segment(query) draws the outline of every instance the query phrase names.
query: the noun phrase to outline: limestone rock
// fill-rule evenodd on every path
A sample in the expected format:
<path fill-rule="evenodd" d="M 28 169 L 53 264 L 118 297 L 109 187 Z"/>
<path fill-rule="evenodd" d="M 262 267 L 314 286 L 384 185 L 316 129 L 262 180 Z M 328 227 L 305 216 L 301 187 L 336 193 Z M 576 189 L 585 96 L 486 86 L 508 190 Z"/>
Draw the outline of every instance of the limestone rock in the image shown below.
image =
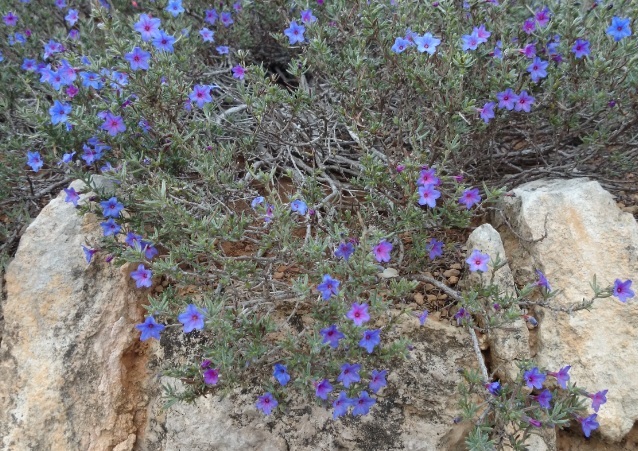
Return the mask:
<path fill-rule="evenodd" d="M 514 330 L 496 329 L 492 330 L 488 337 L 493 365 L 500 377 L 508 381 L 515 381 L 519 373 L 518 362 L 530 358 L 529 332 L 523 320 L 519 319 L 507 327 Z M 482 279 L 489 283 L 494 272 L 492 265 L 498 257 L 502 261 L 506 259 L 504 247 L 499 234 L 490 224 L 484 224 L 473 231 L 467 241 L 468 256 L 475 249 L 488 254 L 490 258 L 489 271 L 483 274 L 475 273 L 469 276 L 470 282 L 478 283 Z M 515 295 L 515 284 L 510 266 L 507 264 L 496 271 L 494 275 L 494 283 L 499 286 L 502 293 L 509 295 Z"/>
<path fill-rule="evenodd" d="M 252 390 L 248 395 L 237 391 L 232 398 L 221 399 L 213 396 L 198 399 L 194 404 L 178 404 L 167 411 L 165 421 L 160 428 L 167 431 L 162 443 L 148 443 L 140 449 L 174 451 L 221 450 L 228 451 L 261 450 L 267 451 L 303 450 L 463 450 L 465 437 L 471 426 L 466 424 L 455 425 L 453 419 L 459 414 L 457 385 L 461 377 L 456 369 L 475 365 L 469 338 L 464 329 L 433 321 L 427 321 L 425 326 L 421 327 L 415 317 L 402 326 L 402 333 L 410 338 L 414 346 L 411 360 L 388 369 L 388 386 L 379 392 L 376 404 L 369 415 L 362 417 L 347 416 L 333 421 L 331 407 L 292 399 L 287 411 L 265 416 L 255 408 L 254 404 L 259 393 Z M 169 330 L 162 340 L 178 340 Z M 173 379 L 167 383 L 176 384 Z"/>
<path fill-rule="evenodd" d="M 102 233 L 95 216 L 79 216 L 71 204 L 66 204 L 62 193 L 47 205 L 26 231 L 6 274 L 7 295 L 3 307 L 5 322 L 0 351 L 0 447 L 4 450 L 106 450 L 131 451 L 139 434 L 138 425 L 144 419 L 138 415 L 138 405 L 143 404 L 142 387 L 146 378 L 146 358 L 133 325 L 143 318 L 138 291 L 131 287 L 129 273 L 102 262 L 104 257 L 98 254 L 89 266 L 85 260 L 81 246 Z"/>
<path fill-rule="evenodd" d="M 592 294 L 589 284 L 595 274 L 600 286 L 610 286 L 617 279 L 638 281 L 638 225 L 632 216 L 619 210 L 611 195 L 596 182 L 585 179 L 569 180 L 539 180 L 524 185 L 514 190 L 514 197 L 505 198 L 504 214 L 515 233 L 511 232 L 503 220 L 501 228 L 507 253 L 520 281 L 529 282 L 536 279 L 533 269 L 539 269 L 545 273 L 553 289 L 559 289 L 563 292 L 552 302 L 566 306 L 591 298 Z M 618 442 L 627 434 L 638 419 L 638 378 L 636 374 L 638 366 L 638 301 L 634 299 L 623 305 L 613 297 L 595 301 L 592 311 L 580 311 L 571 315 L 539 309 L 539 321 L 537 359 L 539 364 L 550 369 L 571 365 L 571 379 L 590 392 L 608 389 L 607 402 L 598 413 L 600 432 L 605 439 Z"/>

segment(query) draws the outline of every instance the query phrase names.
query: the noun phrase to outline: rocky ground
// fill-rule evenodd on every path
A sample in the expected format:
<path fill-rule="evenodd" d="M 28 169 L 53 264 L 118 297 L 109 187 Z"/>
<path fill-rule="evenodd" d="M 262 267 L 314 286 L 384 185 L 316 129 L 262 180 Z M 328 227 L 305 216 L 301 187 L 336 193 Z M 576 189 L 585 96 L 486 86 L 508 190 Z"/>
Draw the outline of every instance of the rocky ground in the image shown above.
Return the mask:
<path fill-rule="evenodd" d="M 284 415 L 265 418 L 254 409 L 254 393 L 239 390 L 232 398 L 205 397 L 191 405 L 181 404 L 162 411 L 160 383 L 176 383 L 159 377 L 161 368 L 188 355 L 191 337 L 167 332 L 161 342 L 141 342 L 133 326 L 143 320 L 145 296 L 131 286 L 129 266 L 118 268 L 100 261 L 87 266 L 80 245 L 100 233 L 95 217 L 79 215 L 59 196 L 48 204 L 26 231 L 6 275 L 2 305 L 4 324 L 0 345 L 0 435 L 4 450 L 319 450 L 461 450 L 470 425 L 456 424 L 458 369 L 476 364 L 467 332 L 453 322 L 454 306 L 445 293 L 424 282 L 407 302 L 419 309 L 426 307 L 433 312 L 424 328 L 414 319 L 404 322 L 401 332 L 415 344 L 409 360 L 389 371 L 388 384 L 371 416 L 333 421 L 328 411 L 313 401 L 300 400 Z M 626 203 L 620 206 L 597 182 L 580 179 L 531 182 L 506 195 L 501 211 L 470 235 L 467 245 L 431 271 L 431 276 L 453 287 L 467 283 L 462 264 L 465 252 L 476 247 L 491 254 L 504 253 L 510 266 L 498 271 L 498 281 L 506 291 L 535 279 L 534 269 L 541 269 L 562 293 L 555 301 L 558 306 L 571 304 L 591 295 L 588 283 L 595 273 L 602 285 L 618 278 L 638 280 L 638 226 Z M 588 390 L 608 389 L 608 403 L 599 411 L 600 430 L 587 442 L 576 427 L 537 440 L 529 446 L 535 450 L 638 450 L 638 389 L 635 374 L 638 367 L 638 302 L 623 305 L 612 299 L 598 300 L 593 309 L 570 314 L 545 310 L 531 311 L 539 320 L 539 326 L 530 330 L 522 320 L 512 330 L 479 338 L 489 367 L 503 379 L 514 378 L 517 360 L 532 357 L 550 369 L 572 364 L 572 379 Z"/>

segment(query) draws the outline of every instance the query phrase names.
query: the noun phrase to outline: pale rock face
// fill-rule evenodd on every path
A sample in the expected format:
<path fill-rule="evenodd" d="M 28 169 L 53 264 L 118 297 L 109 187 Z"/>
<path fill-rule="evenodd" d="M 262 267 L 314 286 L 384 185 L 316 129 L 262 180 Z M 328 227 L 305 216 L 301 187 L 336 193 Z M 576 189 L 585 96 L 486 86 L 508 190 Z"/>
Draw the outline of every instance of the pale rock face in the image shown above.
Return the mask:
<path fill-rule="evenodd" d="M 570 180 L 540 180 L 526 184 L 514 190 L 514 196 L 505 199 L 505 215 L 515 234 L 503 220 L 499 229 L 503 235 L 507 253 L 518 281 L 530 282 L 536 279 L 533 269 L 539 269 L 545 273 L 553 289 L 559 289 L 563 292 L 553 302 L 566 307 L 592 297 L 592 291 L 589 284 L 595 274 L 601 287 L 612 285 L 615 279 L 633 279 L 635 289 L 638 282 L 638 225 L 630 214 L 621 212 L 610 195 L 596 182 L 583 179 Z M 538 309 L 539 328 L 536 358 L 539 364 L 553 371 L 570 364 L 572 381 L 592 393 L 608 388 L 607 402 L 598 413 L 600 432 L 605 439 L 618 442 L 627 434 L 638 419 L 638 299 L 634 298 L 624 305 L 613 297 L 595 301 L 592 311 L 580 311 L 571 315 Z"/>
<path fill-rule="evenodd" d="M 530 358 L 529 332 L 523 320 L 519 319 L 506 328 L 515 330 L 493 329 L 487 336 L 494 368 L 500 378 L 509 381 L 514 381 L 518 377 L 519 371 L 517 363 Z M 502 263 L 506 258 L 505 251 L 499 234 L 490 224 L 484 224 L 474 230 L 470 235 L 467 242 L 468 256 L 475 249 L 490 255 L 489 271 L 483 274 L 473 273 L 468 278 L 470 283 L 478 284 L 482 281 L 488 284 L 494 274 L 494 282 L 499 288 L 501 293 L 508 295 L 515 295 L 515 284 L 511 269 L 508 264 L 500 268 L 494 273 L 492 265 L 498 257 Z"/>
<path fill-rule="evenodd" d="M 44 208 L 22 237 L 18 250 L 6 273 L 7 296 L 3 306 L 5 322 L 0 351 L 0 448 L 14 451 L 27 450 L 132 450 L 144 418 L 137 415 L 139 405 L 144 403 L 141 390 L 146 378 L 146 359 L 134 327 L 143 317 L 140 292 L 131 288 L 129 273 L 104 263 L 104 254 L 97 254 L 90 266 L 85 260 L 81 245 L 96 239 L 101 233 L 97 218 L 91 214 L 81 218 L 71 204 L 64 203 L 64 192 Z"/>
<path fill-rule="evenodd" d="M 412 359 L 388 370 L 388 387 L 381 390 L 369 415 L 355 418 L 350 414 L 336 421 L 332 419 L 332 408 L 313 401 L 291 399 L 288 410 L 265 416 L 254 407 L 257 396 L 264 393 L 253 391 L 248 394 L 234 393 L 233 397 L 222 400 L 214 396 L 199 399 L 193 404 L 178 404 L 168 410 L 162 427 L 166 434 L 148 434 L 160 442 L 146 441 L 141 449 L 149 450 L 162 449 L 168 451 L 187 450 L 262 451 L 297 450 L 301 451 L 330 450 L 465 450 L 464 441 L 470 425 L 464 424 L 455 425 L 453 420 L 459 413 L 457 387 L 461 377 L 457 369 L 475 366 L 468 336 L 464 329 L 433 321 L 426 322 L 426 326 L 420 327 L 415 317 L 401 326 L 413 343 Z M 180 346 L 175 339 L 167 334 L 165 338 L 174 342 L 173 347 Z M 175 380 L 165 378 L 164 383 L 176 384 Z M 156 405 L 151 407 L 151 411 L 159 410 Z"/>

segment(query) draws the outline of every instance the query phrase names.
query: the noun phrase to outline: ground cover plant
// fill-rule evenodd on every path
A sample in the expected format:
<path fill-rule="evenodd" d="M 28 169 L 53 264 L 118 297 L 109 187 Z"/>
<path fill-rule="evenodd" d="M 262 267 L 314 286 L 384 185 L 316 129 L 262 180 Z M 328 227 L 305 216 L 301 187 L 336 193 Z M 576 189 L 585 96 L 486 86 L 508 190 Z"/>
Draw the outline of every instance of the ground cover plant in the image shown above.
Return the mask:
<path fill-rule="evenodd" d="M 428 310 L 410 311 L 404 303 L 424 281 L 436 285 L 455 302 L 457 325 L 466 327 L 476 343 L 475 328 L 488 332 L 521 317 L 521 306 L 548 308 L 555 293 L 543 273 L 513 296 L 503 296 L 489 281 L 460 293 L 422 274 L 440 258 L 458 253 L 458 233 L 479 220 L 507 190 L 493 188 L 546 175 L 596 175 L 606 183 L 631 166 L 636 147 L 638 45 L 633 30 L 638 7 L 632 2 L 402 1 L 145 1 L 1 0 L 0 123 L 0 194 L 3 261 L 14 251 L 20 231 L 49 195 L 63 189 L 79 213 L 100 215 L 104 238 L 84 245 L 87 265 L 100 258 L 113 264 L 132 263 L 131 279 L 137 288 L 148 292 L 147 317 L 138 326 L 141 340 L 161 339 L 167 327 L 203 336 L 196 360 L 165 373 L 188 383 L 184 392 L 165 387 L 168 405 L 210 393 L 227 394 L 237 387 L 259 388 L 254 406 L 267 415 L 284 415 L 289 404 L 299 399 L 324 404 L 335 416 L 374 414 L 375 394 L 387 384 L 386 377 L 410 352 L 410 342 L 393 334 L 394 325 L 411 315 L 427 322 Z M 460 414 L 477 425 L 467 442 L 470 449 L 521 448 L 533 429 L 579 423 L 586 437 L 597 428 L 596 413 L 605 400 L 605 391 L 588 394 L 569 381 L 569 367 L 542 369 L 527 361 L 517 382 L 503 385 L 487 371 L 477 348 L 480 372 L 467 371 Z M 613 296 L 622 303 L 633 299 L 631 280 L 593 282 L 593 297 L 573 308 L 595 308 L 594 299 Z M 466 270 L 483 273 L 501 266 L 499 258 L 471 250 Z M 114 194 L 95 187 L 95 173 L 114 181 Z M 78 177 L 87 183 L 83 193 L 68 186 Z"/>

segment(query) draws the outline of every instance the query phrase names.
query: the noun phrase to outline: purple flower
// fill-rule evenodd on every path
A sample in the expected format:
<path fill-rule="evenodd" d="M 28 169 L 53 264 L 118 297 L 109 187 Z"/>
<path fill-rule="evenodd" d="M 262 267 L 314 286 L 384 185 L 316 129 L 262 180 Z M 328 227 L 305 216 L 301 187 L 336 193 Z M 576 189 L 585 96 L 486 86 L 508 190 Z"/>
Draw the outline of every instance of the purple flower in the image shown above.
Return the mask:
<path fill-rule="evenodd" d="M 426 33 L 422 36 L 417 36 L 414 38 L 414 42 L 417 46 L 417 50 L 422 53 L 426 51 L 429 55 L 433 55 L 436 51 L 437 46 L 441 43 L 440 39 L 436 38 L 430 33 Z"/>
<path fill-rule="evenodd" d="M 362 304 L 354 303 L 351 308 L 351 309 L 346 315 L 346 317 L 352 320 L 356 326 L 362 326 L 365 322 L 369 321 L 370 317 L 368 313 L 368 304 L 366 303 Z"/>
<path fill-rule="evenodd" d="M 353 253 L 354 251 L 354 246 L 352 243 L 348 242 L 341 242 L 335 251 L 334 254 L 337 258 L 343 258 L 344 260 L 348 260 Z"/>
<path fill-rule="evenodd" d="M 341 391 L 337 399 L 333 403 L 334 410 L 333 415 L 333 419 L 336 419 L 346 414 L 347 414 L 348 408 L 352 405 L 353 401 L 352 399 L 348 398 L 346 392 Z"/>
<path fill-rule="evenodd" d="M 528 95 L 527 91 L 523 90 L 516 100 L 514 108 L 515 111 L 521 111 L 530 112 L 531 108 L 531 105 L 535 103 L 535 98 L 530 95 Z"/>
<path fill-rule="evenodd" d="M 331 276 L 326 274 L 323 277 L 322 283 L 317 286 L 317 290 L 321 292 L 323 300 L 328 300 L 332 295 L 337 296 L 339 292 L 339 286 L 340 282 L 336 279 L 332 279 Z"/>
<path fill-rule="evenodd" d="M 536 27 L 536 22 L 533 18 L 529 18 L 523 23 L 522 30 L 529 35 L 530 34 L 531 34 L 535 31 Z"/>
<path fill-rule="evenodd" d="M 470 271 L 473 272 L 479 271 L 484 272 L 488 272 L 488 267 L 487 263 L 489 262 L 490 258 L 488 254 L 484 254 L 479 251 L 474 249 L 471 254 L 466 260 L 466 263 L 468 263 Z"/>
<path fill-rule="evenodd" d="M 536 270 L 536 273 L 539 279 L 536 283 L 537 286 L 545 288 L 548 292 L 552 291 L 549 283 L 546 277 L 540 270 Z"/>
<path fill-rule="evenodd" d="M 116 136 L 117 134 L 126 130 L 126 126 L 121 116 L 117 116 L 107 112 L 104 122 L 101 126 L 101 129 L 107 131 L 110 136 Z"/>
<path fill-rule="evenodd" d="M 313 384 L 315 385 L 315 390 L 316 396 L 322 399 L 326 400 L 329 393 L 332 392 L 333 388 L 329 381 L 327 379 L 323 379 L 321 382 Z"/>
<path fill-rule="evenodd" d="M 536 55 L 536 45 L 532 43 L 528 44 L 522 49 L 520 51 L 525 57 L 529 59 L 533 59 Z"/>
<path fill-rule="evenodd" d="M 21 65 L 21 69 L 32 72 L 36 70 L 37 68 L 37 63 L 35 59 L 30 59 L 24 58 L 23 60 L 23 64 Z"/>
<path fill-rule="evenodd" d="M 545 8 L 537 10 L 534 17 L 540 28 L 547 26 L 551 17 L 550 12 L 548 8 Z"/>
<path fill-rule="evenodd" d="M 90 264 L 94 254 L 97 252 L 97 249 L 92 249 L 82 245 L 83 253 L 84 251 L 86 261 Z"/>
<path fill-rule="evenodd" d="M 16 26 L 19 19 L 19 17 L 14 13 L 10 11 L 7 14 L 3 16 L 3 20 L 6 26 L 12 27 Z"/>
<path fill-rule="evenodd" d="M 616 279 L 614 283 L 613 291 L 613 295 L 617 297 L 623 303 L 627 301 L 627 299 L 633 298 L 635 294 L 633 290 L 631 290 L 632 281 L 627 279 L 624 283 L 620 279 Z"/>
<path fill-rule="evenodd" d="M 131 276 L 136 283 L 136 287 L 139 288 L 146 287 L 150 288 L 152 285 L 152 272 L 150 269 L 146 269 L 144 265 L 140 264 L 137 269 L 137 270 L 132 272 Z"/>
<path fill-rule="evenodd" d="M 228 27 L 234 23 L 233 18 L 232 20 L 231 13 L 229 12 L 223 12 L 221 13 L 221 17 L 220 19 L 222 23 L 225 27 Z"/>
<path fill-rule="evenodd" d="M 80 199 L 80 197 L 73 187 L 69 187 L 71 188 L 65 188 L 64 191 L 66 194 L 65 202 L 71 202 L 76 207 L 78 206 L 78 202 Z"/>
<path fill-rule="evenodd" d="M 274 366 L 273 375 L 278 382 L 283 386 L 285 386 L 290 380 L 290 376 L 287 372 L 286 366 L 281 364 L 275 364 Z"/>
<path fill-rule="evenodd" d="M 582 429 L 585 437 L 590 437 L 592 431 L 598 429 L 599 424 L 596 420 L 598 414 L 592 414 L 585 418 L 579 417 L 576 418 L 581 424 Z"/>
<path fill-rule="evenodd" d="M 427 320 L 429 314 L 428 310 L 424 310 L 418 317 L 421 326 L 423 326 L 424 325 L 426 320 Z"/>
<path fill-rule="evenodd" d="M 347 388 L 353 383 L 359 382 L 360 380 L 359 372 L 361 365 L 357 364 L 350 364 L 346 363 L 341 366 L 341 372 L 337 379 L 340 382 Z"/>
<path fill-rule="evenodd" d="M 182 5 L 182 1 L 180 0 L 170 0 L 165 10 L 168 12 L 174 17 L 176 17 L 181 13 L 185 11 Z"/>
<path fill-rule="evenodd" d="M 43 165 L 43 160 L 42 160 L 39 152 L 27 152 L 27 165 L 29 165 L 36 174 L 42 167 Z"/>
<path fill-rule="evenodd" d="M 215 385 L 218 383 L 219 377 L 219 369 L 209 369 L 204 372 L 204 383 L 208 385 Z"/>
<path fill-rule="evenodd" d="M 70 26 L 72 26 L 76 23 L 79 18 L 78 11 L 74 9 L 69 9 L 67 14 L 65 17 L 65 19 Z"/>
<path fill-rule="evenodd" d="M 497 93 L 496 96 L 499 102 L 498 105 L 499 108 L 504 108 L 508 110 L 514 109 L 515 105 L 518 100 L 518 96 L 512 91 L 513 90 L 509 88 L 504 91 Z"/>
<path fill-rule="evenodd" d="M 265 201 L 265 199 L 263 196 L 259 196 L 255 198 L 254 198 L 251 203 L 251 207 L 254 209 L 259 205 Z"/>
<path fill-rule="evenodd" d="M 246 69 L 242 66 L 241 65 L 237 65 L 231 69 L 234 78 L 241 80 L 243 80 L 245 76 Z"/>
<path fill-rule="evenodd" d="M 487 41 L 487 39 L 491 36 L 491 32 L 487 31 L 484 24 L 483 24 L 478 27 L 474 27 L 472 34 L 476 35 L 482 43 L 488 42 Z"/>
<path fill-rule="evenodd" d="M 143 70 L 149 70 L 149 62 L 151 54 L 148 52 L 143 50 L 139 47 L 135 47 L 131 52 L 125 54 L 125 60 L 129 62 L 132 71 Z"/>
<path fill-rule="evenodd" d="M 313 14 L 312 9 L 308 9 L 301 12 L 301 21 L 306 24 L 308 24 L 313 23 L 317 21 L 317 19 Z"/>
<path fill-rule="evenodd" d="M 189 99 L 197 104 L 200 109 L 207 103 L 211 103 L 212 99 L 210 92 L 211 88 L 209 85 L 195 85 L 192 92 L 189 95 Z"/>
<path fill-rule="evenodd" d="M 308 207 L 307 209 L 307 205 L 303 200 L 297 199 L 293 201 L 290 203 L 291 211 L 296 212 L 300 215 L 303 216 L 307 213 Z"/>
<path fill-rule="evenodd" d="M 115 235 L 121 231 L 121 226 L 116 223 L 113 218 L 109 218 L 107 221 L 99 223 L 101 224 L 99 225 L 103 228 L 104 236 L 108 236 Z"/>
<path fill-rule="evenodd" d="M 138 246 L 142 238 L 142 236 L 134 233 L 135 232 L 129 231 L 125 239 L 125 242 L 128 246 L 132 247 L 136 247 L 137 244 Z"/>
<path fill-rule="evenodd" d="M 536 400 L 542 408 L 548 409 L 552 406 L 550 406 L 550 402 L 552 398 L 552 394 L 549 390 L 545 389 L 539 394 L 531 397 Z"/>
<path fill-rule="evenodd" d="M 567 389 L 567 384 L 570 379 L 569 372 L 569 371 L 571 367 L 570 366 L 566 366 L 557 372 L 548 372 L 548 375 L 555 377 L 557 382 L 561 388 L 566 389 Z"/>
<path fill-rule="evenodd" d="M 546 378 L 545 374 L 540 372 L 538 368 L 535 367 L 525 372 L 523 377 L 524 381 L 529 388 L 541 389 Z"/>
<path fill-rule="evenodd" d="M 200 365 L 200 366 L 202 369 L 206 369 L 210 367 L 212 364 L 211 360 L 207 359 L 204 359 Z"/>
<path fill-rule="evenodd" d="M 141 241 L 140 244 L 141 247 L 144 251 L 144 255 L 147 260 L 152 260 L 159 253 L 157 249 L 150 243 L 145 241 Z"/>
<path fill-rule="evenodd" d="M 141 14 L 139 20 L 134 25 L 134 30 L 140 33 L 143 41 L 147 42 L 151 40 L 159 35 L 160 29 L 161 20 L 158 18 L 153 18 L 146 14 Z"/>
<path fill-rule="evenodd" d="M 204 21 L 212 25 L 214 25 L 214 24 L 219 17 L 217 12 L 214 8 L 210 10 L 206 10 L 205 12 L 205 16 Z"/>
<path fill-rule="evenodd" d="M 359 396 L 359 398 L 353 400 L 353 415 L 364 415 L 368 414 L 370 409 L 377 401 L 370 397 L 366 391 L 362 391 Z"/>
<path fill-rule="evenodd" d="M 489 123 L 490 119 L 494 118 L 495 116 L 494 110 L 495 104 L 494 102 L 486 102 L 482 108 L 477 108 L 477 111 L 482 119 L 483 119 L 485 123 Z"/>
<path fill-rule="evenodd" d="M 589 394 L 588 397 L 592 399 L 592 407 L 595 412 L 598 412 L 601 405 L 605 404 L 607 401 L 606 395 L 608 391 L 609 390 L 604 390 L 598 392 L 594 394 Z"/>
<path fill-rule="evenodd" d="M 543 425 L 542 424 L 540 421 L 533 418 L 528 417 L 524 417 L 523 419 L 533 426 L 539 428 Z"/>
<path fill-rule="evenodd" d="M 607 28 L 606 33 L 614 38 L 615 42 L 621 41 L 624 37 L 628 37 L 632 35 L 632 32 L 630 26 L 631 18 L 621 18 L 614 16 L 612 19 L 611 25 Z"/>
<path fill-rule="evenodd" d="M 419 177 L 417 181 L 417 185 L 422 186 L 426 186 L 431 185 L 436 186 L 440 184 L 440 179 L 436 175 L 436 170 L 433 168 L 429 169 L 425 168 L 420 171 Z"/>
<path fill-rule="evenodd" d="M 217 52 L 221 55 L 230 53 L 229 52 L 229 47 L 227 46 L 220 46 L 216 47 Z"/>
<path fill-rule="evenodd" d="M 548 75 L 546 70 L 550 62 L 544 61 L 540 57 L 535 57 L 531 64 L 528 66 L 527 70 L 530 74 L 533 82 L 538 82 L 542 78 L 544 78 Z"/>
<path fill-rule="evenodd" d="M 174 53 L 174 49 L 173 45 L 176 40 L 173 36 L 166 34 L 164 31 L 160 30 L 159 35 L 153 39 L 152 43 L 158 50 L 170 53 Z"/>
<path fill-rule="evenodd" d="M 305 29 L 304 25 L 300 25 L 295 21 L 291 21 L 289 28 L 285 29 L 284 33 L 289 39 L 289 45 L 293 45 L 297 43 L 303 43 L 305 39 L 304 35 Z"/>
<path fill-rule="evenodd" d="M 258 409 L 262 410 L 265 415 L 269 415 L 278 405 L 277 401 L 269 391 L 263 395 L 259 397 L 256 406 Z"/>
<path fill-rule="evenodd" d="M 368 353 L 371 354 L 376 346 L 380 344 L 380 328 L 375 330 L 368 330 L 363 332 L 362 338 L 359 342 L 359 346 L 367 350 Z"/>
<path fill-rule="evenodd" d="M 185 311 L 178 316 L 178 321 L 184 325 L 184 333 L 188 333 L 194 330 L 202 330 L 204 327 L 204 313 L 197 307 L 193 304 L 188 304 Z"/>
<path fill-rule="evenodd" d="M 477 34 L 473 32 L 471 35 L 462 35 L 462 50 L 466 51 L 471 50 L 476 50 L 480 44 L 484 41 L 479 38 Z"/>
<path fill-rule="evenodd" d="M 373 247 L 372 251 L 375 257 L 378 262 L 390 262 L 390 253 L 393 247 L 391 243 L 387 242 L 386 240 L 382 240 L 380 243 Z"/>
<path fill-rule="evenodd" d="M 440 241 L 435 238 L 431 238 L 431 239 L 427 245 L 425 250 L 429 252 L 429 259 L 434 260 L 435 258 L 443 255 L 443 248 L 444 242 Z"/>
<path fill-rule="evenodd" d="M 369 385 L 371 391 L 376 394 L 379 390 L 387 385 L 386 378 L 387 370 L 383 370 L 379 371 L 374 369 L 371 373 L 371 379 Z"/>
<path fill-rule="evenodd" d="M 165 326 L 156 322 L 153 316 L 146 317 L 144 322 L 135 326 L 141 333 L 140 340 L 144 341 L 150 338 L 160 339 L 160 335 L 161 331 L 165 329 Z"/>
<path fill-rule="evenodd" d="M 323 342 L 324 344 L 328 343 L 332 348 L 337 348 L 339 344 L 339 340 L 344 338 L 346 336 L 338 330 L 336 325 L 333 324 L 329 327 L 320 330 L 320 333 L 323 337 Z"/>
<path fill-rule="evenodd" d="M 432 208 L 436 208 L 436 200 L 441 197 L 440 191 L 436 190 L 433 185 L 427 185 L 418 187 L 419 199 L 418 201 L 419 205 L 426 205 Z"/>
<path fill-rule="evenodd" d="M 117 218 L 122 210 L 124 209 L 124 205 L 118 201 L 117 197 L 113 197 L 108 200 L 100 202 L 100 205 L 103 209 L 103 216 Z"/>
<path fill-rule="evenodd" d="M 572 52 L 574 53 L 576 58 L 581 58 L 590 54 L 589 44 L 590 46 L 589 40 L 577 39 L 574 44 L 572 48 Z"/>
<path fill-rule="evenodd" d="M 456 319 L 457 323 L 457 325 L 460 325 L 463 321 L 468 320 L 472 317 L 471 316 L 467 309 L 466 309 L 462 307 L 454 314 L 454 319 Z"/>
<path fill-rule="evenodd" d="M 488 392 L 494 396 L 498 396 L 500 393 L 501 387 L 500 382 L 496 381 L 494 382 L 485 384 L 485 388 L 489 391 Z"/>
<path fill-rule="evenodd" d="M 399 54 L 406 50 L 406 49 L 413 44 L 410 41 L 405 39 L 401 37 L 397 37 L 391 49 L 393 52 Z"/>
<path fill-rule="evenodd" d="M 463 193 L 459 199 L 459 203 L 465 205 L 468 210 L 474 205 L 477 204 L 481 201 L 481 197 L 477 188 L 470 189 L 466 189 Z"/>
<path fill-rule="evenodd" d="M 211 30 L 206 27 L 203 27 L 199 32 L 202 38 L 203 42 L 214 42 L 214 31 Z"/>

